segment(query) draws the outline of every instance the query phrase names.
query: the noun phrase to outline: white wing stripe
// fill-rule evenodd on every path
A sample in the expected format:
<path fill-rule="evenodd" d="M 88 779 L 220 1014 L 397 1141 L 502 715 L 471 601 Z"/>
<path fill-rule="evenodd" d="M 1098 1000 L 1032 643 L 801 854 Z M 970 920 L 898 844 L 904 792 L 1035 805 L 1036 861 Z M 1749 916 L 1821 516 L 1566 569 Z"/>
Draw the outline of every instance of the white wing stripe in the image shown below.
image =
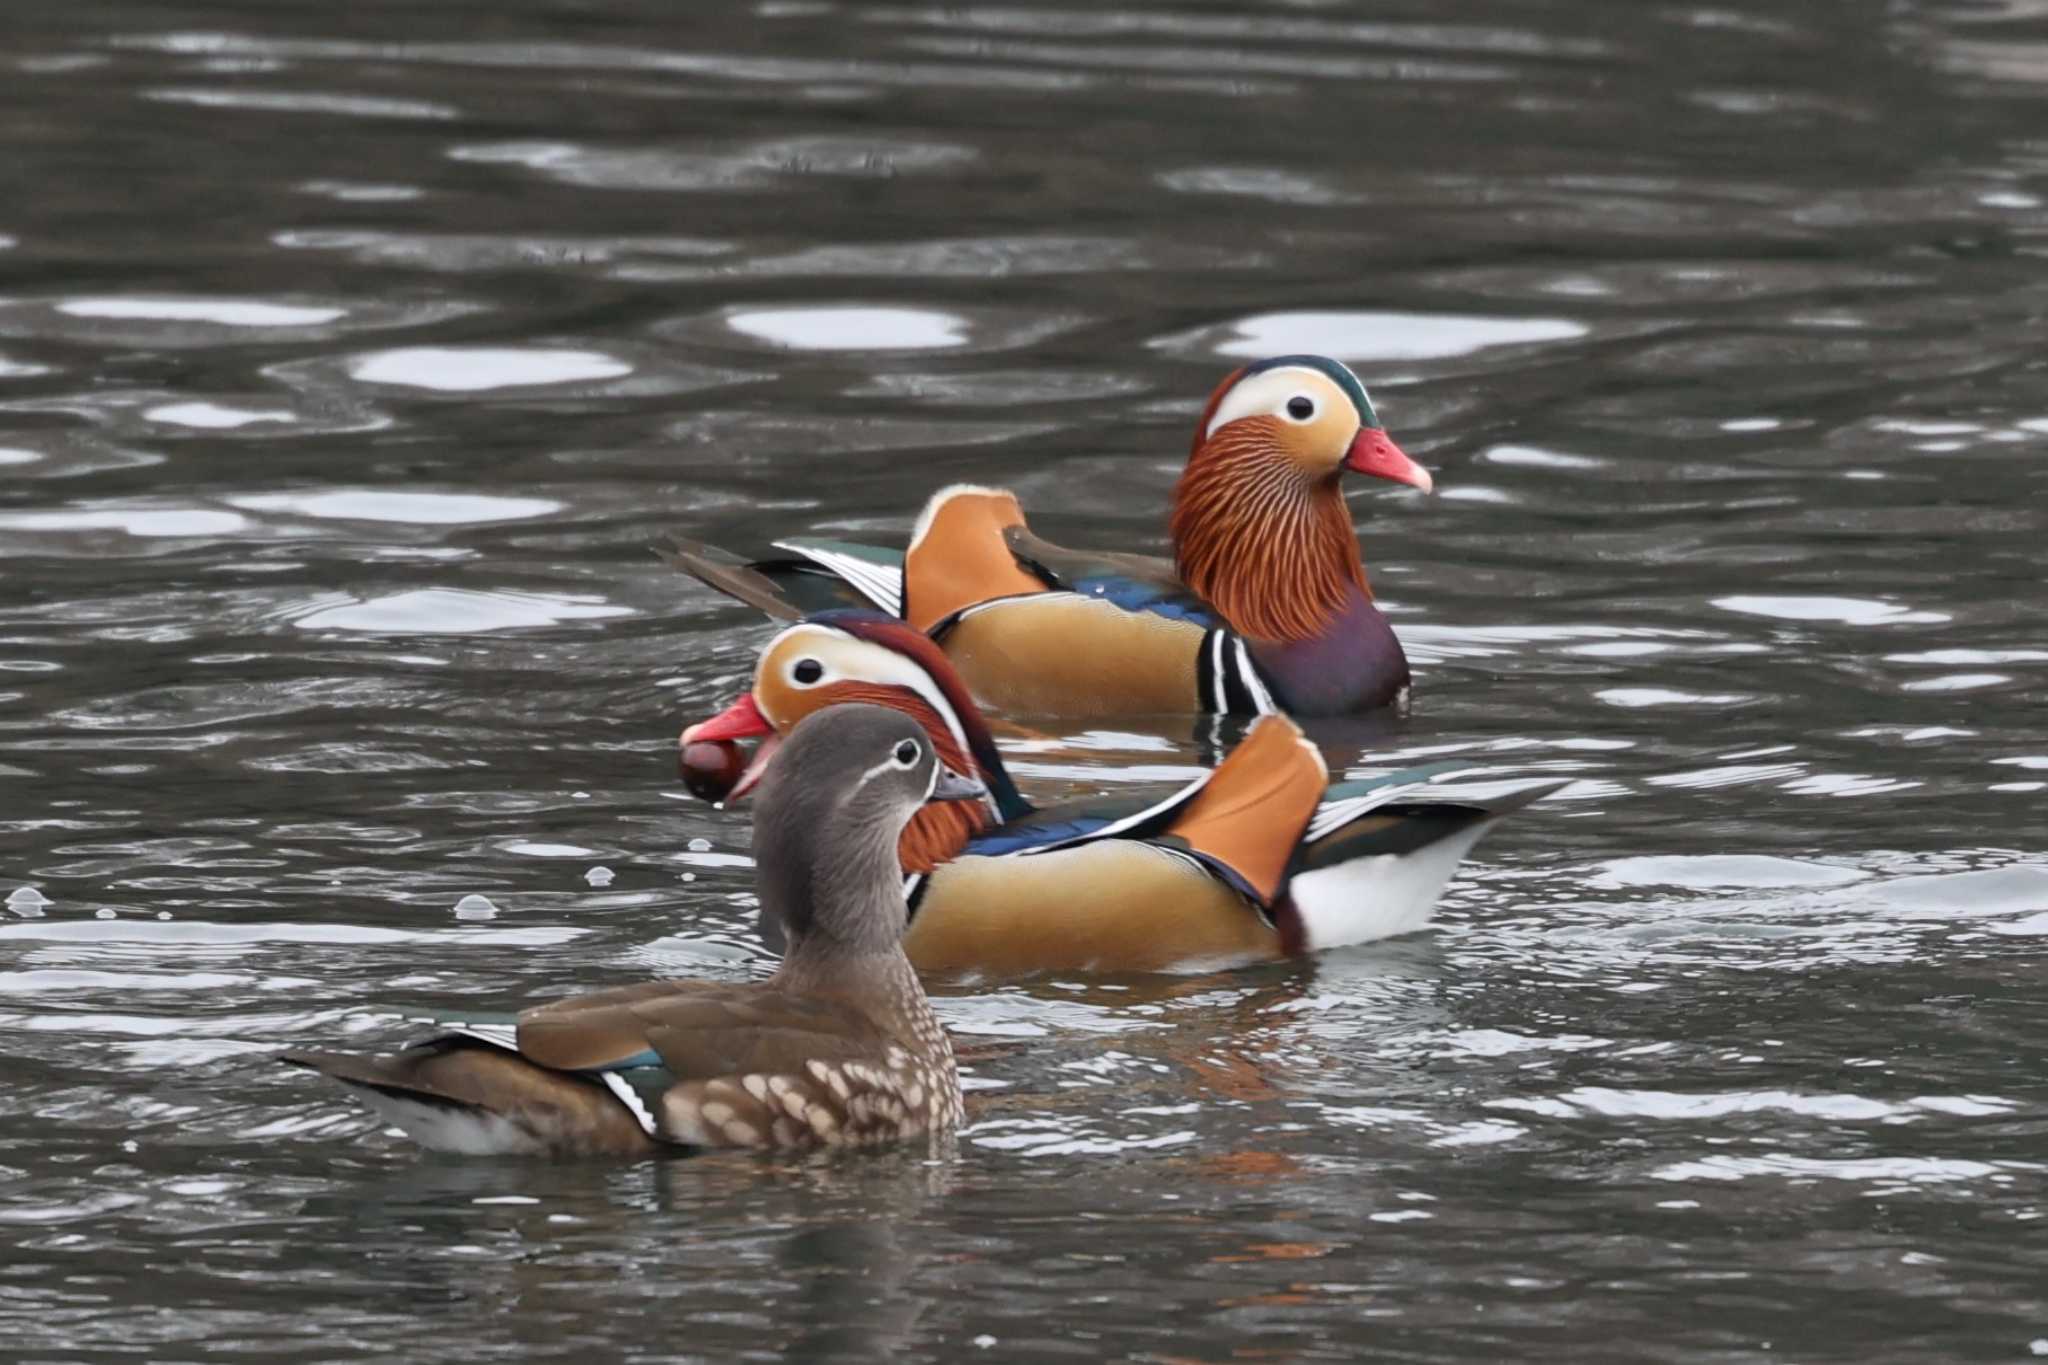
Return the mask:
<path fill-rule="evenodd" d="M 1327 802 L 1319 805 L 1307 828 L 1305 838 L 1312 842 L 1378 807 L 1398 799 L 1428 784 L 1419 782 L 1394 785 L 1356 796 Z"/>
<path fill-rule="evenodd" d="M 775 542 L 775 547 L 803 557 L 842 578 L 877 606 L 893 615 L 902 616 L 902 573 L 841 552 L 825 550 L 790 542 Z"/>
<path fill-rule="evenodd" d="M 1017 856 L 1028 856 L 1049 852 L 1079 844 L 1114 836 L 1143 823 L 1184 803 L 1209 781 L 1214 770 L 1154 805 L 1094 830 L 1058 841 L 1020 850 Z"/>
<path fill-rule="evenodd" d="M 600 1072 L 600 1078 L 611 1092 L 631 1112 L 646 1134 L 651 1137 L 658 1136 L 654 1117 L 633 1087 L 617 1072 Z"/>
<path fill-rule="evenodd" d="M 439 1027 L 446 1033 L 470 1038 L 509 1051 L 516 1051 L 516 1024 L 477 1024 L 447 1021 L 427 1016 L 417 1016 L 410 1021 Z"/>

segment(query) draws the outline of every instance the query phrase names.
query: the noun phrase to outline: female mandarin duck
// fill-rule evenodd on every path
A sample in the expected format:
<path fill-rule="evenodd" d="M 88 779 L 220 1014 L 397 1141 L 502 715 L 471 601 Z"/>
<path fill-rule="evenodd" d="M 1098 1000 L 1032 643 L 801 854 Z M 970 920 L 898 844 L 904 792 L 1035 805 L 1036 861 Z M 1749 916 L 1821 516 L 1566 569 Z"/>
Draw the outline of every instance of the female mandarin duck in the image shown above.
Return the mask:
<path fill-rule="evenodd" d="M 1312 715 L 1351 713 L 1391 705 L 1405 694 L 1411 677 L 1402 647 L 1373 601 L 1339 480 L 1346 469 L 1431 490 L 1433 480 L 1387 436 L 1357 376 L 1335 359 L 1285 355 L 1242 368 L 1219 384 L 1204 411 L 1170 510 L 1173 561 L 1128 554 L 1089 555 L 1060 549 L 1030 534 L 1013 493 L 962 485 L 942 490 L 928 503 L 906 552 L 806 538 L 777 542 L 791 557 L 746 564 L 704 545 L 680 544 L 672 562 L 706 583 L 785 620 L 849 604 L 878 607 L 937 639 L 974 694 L 986 705 L 1041 714 L 1094 715 L 1204 711 Z"/>
<path fill-rule="evenodd" d="M 879 704 L 914 718 L 949 768 L 977 771 L 989 797 L 935 802 L 915 814 L 898 841 L 910 916 L 903 947 L 919 971 L 946 978 L 995 979 L 1055 971 L 1210 970 L 1355 943 L 1421 928 L 1464 854 L 1500 817 L 1555 789 L 1556 783 L 1485 805 L 1430 800 L 1414 789 L 1437 770 L 1414 770 L 1379 779 L 1331 785 L 1321 756 L 1287 717 L 1264 717 L 1213 772 L 1164 800 L 1098 801 L 1036 811 L 1019 795 L 965 686 L 935 643 L 903 622 L 867 610 L 823 613 L 784 631 L 763 651 L 753 690 L 720 715 L 682 732 L 686 778 L 701 746 L 759 735 L 764 741 L 729 798 L 781 768 L 776 738 L 843 703 Z"/>
<path fill-rule="evenodd" d="M 867 1146 L 952 1129 L 964 1114 L 953 1053 L 899 942 L 907 912 L 896 867 L 896 843 L 904 825 L 927 800 L 963 800 L 986 795 L 979 781 L 949 773 L 921 727 L 898 711 L 853 705 L 808 718 L 793 730 L 760 794 L 754 842 L 760 905 L 781 922 L 788 951 L 775 975 L 759 983 L 655 982 L 545 1003 L 506 1021 L 468 1024 L 387 1058 L 292 1052 L 283 1059 L 333 1076 L 424 1146 L 466 1154 L 647 1155 L 678 1148 Z"/>

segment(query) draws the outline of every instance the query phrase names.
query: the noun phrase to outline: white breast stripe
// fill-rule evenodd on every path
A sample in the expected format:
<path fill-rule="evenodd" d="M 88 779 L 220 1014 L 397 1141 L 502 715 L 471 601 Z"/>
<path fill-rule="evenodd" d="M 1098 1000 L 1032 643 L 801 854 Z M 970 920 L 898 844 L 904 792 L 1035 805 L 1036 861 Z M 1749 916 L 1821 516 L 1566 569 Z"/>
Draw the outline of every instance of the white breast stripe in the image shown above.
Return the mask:
<path fill-rule="evenodd" d="M 793 542 L 779 541 L 774 546 L 800 556 L 841 577 L 878 607 L 894 616 L 902 617 L 902 573 L 841 552 L 826 550 Z"/>
<path fill-rule="evenodd" d="M 1242 638 L 1232 637 L 1241 678 L 1247 690 L 1251 695 L 1258 714 L 1276 714 L 1279 710 L 1259 676 Z"/>
<path fill-rule="evenodd" d="M 600 1072 L 600 1078 L 614 1095 L 634 1116 L 649 1137 L 658 1137 L 654 1117 L 633 1087 L 618 1072 Z"/>

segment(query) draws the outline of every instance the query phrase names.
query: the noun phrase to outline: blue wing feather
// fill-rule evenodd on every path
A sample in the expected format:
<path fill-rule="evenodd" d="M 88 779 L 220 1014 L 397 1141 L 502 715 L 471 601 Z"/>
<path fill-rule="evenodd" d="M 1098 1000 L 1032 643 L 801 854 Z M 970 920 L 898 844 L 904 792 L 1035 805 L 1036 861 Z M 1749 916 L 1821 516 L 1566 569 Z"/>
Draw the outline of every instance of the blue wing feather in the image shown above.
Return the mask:
<path fill-rule="evenodd" d="M 1075 593 L 1106 600 L 1123 610 L 1157 614 L 1172 619 L 1189 621 L 1206 629 L 1218 623 L 1214 609 L 1184 588 L 1126 576 L 1105 574 L 1076 579 L 1070 586 Z"/>

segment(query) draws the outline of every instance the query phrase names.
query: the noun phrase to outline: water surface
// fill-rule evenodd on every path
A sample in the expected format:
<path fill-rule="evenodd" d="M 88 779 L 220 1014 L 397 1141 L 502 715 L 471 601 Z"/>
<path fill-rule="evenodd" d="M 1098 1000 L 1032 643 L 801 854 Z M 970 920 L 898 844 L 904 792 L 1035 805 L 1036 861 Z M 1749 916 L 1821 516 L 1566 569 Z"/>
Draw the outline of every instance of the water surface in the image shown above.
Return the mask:
<path fill-rule="evenodd" d="M 1523 5 L 1447 20 L 1441 7 L 966 6 L 358 5 L 16 1 L 0 88 L 0 795 L 0 1337 L 20 1359 L 849 1358 L 1766 1360 L 2048 1354 L 2041 974 L 2048 937 L 2041 319 L 2048 310 L 2048 26 L 2034 5 Z M 1317 730 L 1338 768 L 1457 757 L 1484 779 L 1574 779 L 1483 845 L 1429 934 L 1225 977 L 1045 982 L 940 1000 L 973 1060 L 974 1121 L 951 1156 L 808 1163 L 723 1157 L 619 1168 L 423 1160 L 334 1091 L 268 1060 L 286 1046 L 398 1044 L 406 1002 L 492 1007 L 664 973 L 759 974 L 743 821 L 689 800 L 672 777 L 672 735 L 742 687 L 767 625 L 669 573 L 646 547 L 670 531 L 747 551 L 789 531 L 901 537 L 926 491 L 955 479 L 1010 484 L 1052 538 L 1150 551 L 1199 400 L 1243 357 L 1309 348 L 1349 358 L 1441 494 L 1356 490 L 1367 563 L 1419 669 L 1413 715 Z M 1203 760 L 1186 725 L 1006 733 L 1020 780 L 1046 795 L 1186 776 Z"/>

